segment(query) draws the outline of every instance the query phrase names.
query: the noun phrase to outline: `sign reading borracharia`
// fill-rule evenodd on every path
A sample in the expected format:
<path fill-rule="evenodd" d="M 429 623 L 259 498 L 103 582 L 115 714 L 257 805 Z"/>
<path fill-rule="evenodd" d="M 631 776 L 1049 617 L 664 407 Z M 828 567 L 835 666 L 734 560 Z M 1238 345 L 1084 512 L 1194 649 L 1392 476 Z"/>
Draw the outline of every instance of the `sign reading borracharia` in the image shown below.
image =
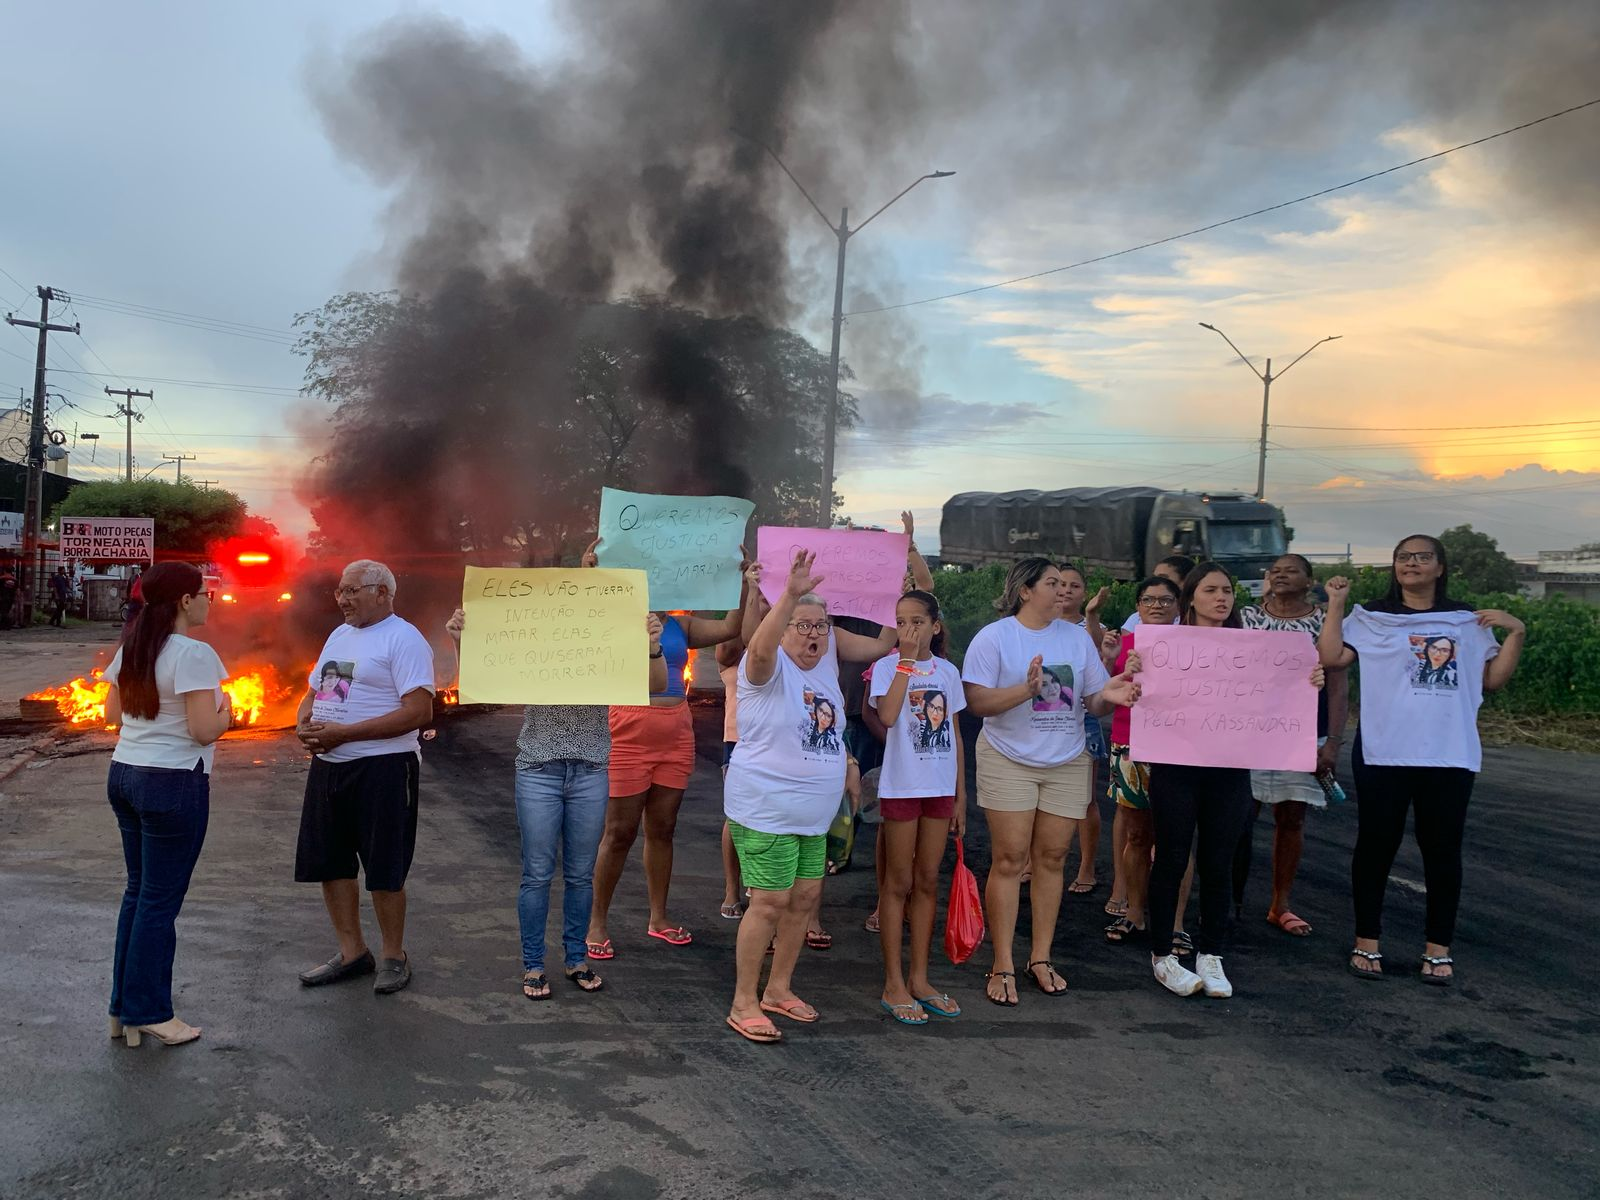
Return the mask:
<path fill-rule="evenodd" d="M 61 521 L 59 552 L 63 558 L 108 563 L 147 563 L 153 561 L 154 521 L 150 518 L 88 517 L 63 517 Z"/>

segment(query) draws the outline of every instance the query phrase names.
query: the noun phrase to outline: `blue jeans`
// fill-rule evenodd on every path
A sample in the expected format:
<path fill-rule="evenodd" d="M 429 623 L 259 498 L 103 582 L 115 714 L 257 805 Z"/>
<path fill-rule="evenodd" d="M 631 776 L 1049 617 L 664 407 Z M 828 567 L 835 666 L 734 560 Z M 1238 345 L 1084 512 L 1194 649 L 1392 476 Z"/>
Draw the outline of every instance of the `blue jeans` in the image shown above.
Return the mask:
<path fill-rule="evenodd" d="M 522 879 L 517 903 L 524 971 L 543 971 L 550 891 L 559 846 L 563 866 L 562 939 L 566 967 L 580 966 L 587 956 L 586 937 L 593 901 L 593 875 L 609 797 L 608 769 L 577 760 L 557 760 L 515 772 L 515 798 L 521 838 Z"/>
<path fill-rule="evenodd" d="M 209 777 L 198 763 L 193 770 L 144 767 L 112 762 L 108 779 L 108 796 L 121 833 L 127 876 L 117 927 L 109 1014 L 131 1025 L 157 1024 L 173 1018 L 172 971 L 176 943 L 175 924 L 206 835 L 209 812 Z"/>

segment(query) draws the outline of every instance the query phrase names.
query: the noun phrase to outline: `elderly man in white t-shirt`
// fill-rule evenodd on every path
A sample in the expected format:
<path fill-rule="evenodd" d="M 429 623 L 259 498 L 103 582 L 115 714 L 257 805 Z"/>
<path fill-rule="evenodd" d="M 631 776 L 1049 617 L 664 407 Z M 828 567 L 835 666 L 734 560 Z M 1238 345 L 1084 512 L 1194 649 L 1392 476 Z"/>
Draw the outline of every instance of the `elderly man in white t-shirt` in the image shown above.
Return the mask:
<path fill-rule="evenodd" d="M 297 714 L 296 735 L 314 755 L 307 781 L 296 855 L 295 880 L 319 883 L 340 947 L 330 960 L 298 976 L 304 986 L 318 986 L 376 972 L 375 993 L 397 993 L 411 981 L 411 967 L 403 944 L 406 907 L 404 884 L 414 853 L 418 808 L 419 730 L 432 720 L 434 685 L 433 651 L 419 630 L 393 613 L 396 579 L 387 566 L 364 558 L 346 566 L 334 595 L 346 622 L 331 633 L 309 675 L 308 688 Z M 358 865 L 363 869 L 382 937 L 381 965 L 375 962 L 362 934 L 356 878 Z"/>

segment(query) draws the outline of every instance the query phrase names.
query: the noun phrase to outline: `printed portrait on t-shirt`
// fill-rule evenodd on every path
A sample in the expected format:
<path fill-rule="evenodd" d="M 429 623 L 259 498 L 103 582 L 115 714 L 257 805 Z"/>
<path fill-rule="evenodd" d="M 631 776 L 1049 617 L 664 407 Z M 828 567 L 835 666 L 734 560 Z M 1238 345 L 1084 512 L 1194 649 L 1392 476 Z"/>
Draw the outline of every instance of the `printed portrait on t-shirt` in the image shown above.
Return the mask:
<path fill-rule="evenodd" d="M 907 693 L 907 704 L 912 720 L 905 724 L 913 751 L 922 754 L 939 754 L 951 752 L 953 747 L 950 719 L 950 701 L 944 691 L 936 688 L 914 688 Z"/>
<path fill-rule="evenodd" d="M 1032 711 L 1037 712 L 1061 712 L 1073 710 L 1074 702 L 1074 672 L 1069 664 L 1043 667 L 1043 685 L 1040 691 L 1032 700 Z"/>
<path fill-rule="evenodd" d="M 839 712 L 834 703 L 826 697 L 816 695 L 813 689 L 808 685 L 804 688 L 803 697 L 807 716 L 800 729 L 802 747 L 806 752 L 832 756 L 842 753 Z"/>
<path fill-rule="evenodd" d="M 319 672 L 314 692 L 314 700 L 338 703 L 345 703 L 348 699 L 350 687 L 354 680 L 355 662 L 342 662 L 330 660 L 323 663 Z"/>
<path fill-rule="evenodd" d="M 1431 690 L 1453 690 L 1459 688 L 1459 670 L 1457 660 L 1457 644 L 1454 637 L 1442 634 L 1410 634 L 1409 641 L 1416 662 L 1412 672 L 1413 687 Z"/>

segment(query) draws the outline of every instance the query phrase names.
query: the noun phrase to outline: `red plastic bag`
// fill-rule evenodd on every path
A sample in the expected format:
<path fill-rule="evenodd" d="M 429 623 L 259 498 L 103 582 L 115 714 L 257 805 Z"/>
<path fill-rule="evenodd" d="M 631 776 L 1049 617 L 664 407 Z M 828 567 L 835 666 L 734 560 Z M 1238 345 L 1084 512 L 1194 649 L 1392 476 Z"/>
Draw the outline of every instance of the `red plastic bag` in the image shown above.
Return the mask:
<path fill-rule="evenodd" d="M 983 940 L 985 930 L 983 909 L 976 879 L 972 871 L 964 865 L 963 840 L 957 839 L 957 854 L 948 901 L 944 945 L 945 953 L 953 964 L 960 964 L 970 957 Z"/>

